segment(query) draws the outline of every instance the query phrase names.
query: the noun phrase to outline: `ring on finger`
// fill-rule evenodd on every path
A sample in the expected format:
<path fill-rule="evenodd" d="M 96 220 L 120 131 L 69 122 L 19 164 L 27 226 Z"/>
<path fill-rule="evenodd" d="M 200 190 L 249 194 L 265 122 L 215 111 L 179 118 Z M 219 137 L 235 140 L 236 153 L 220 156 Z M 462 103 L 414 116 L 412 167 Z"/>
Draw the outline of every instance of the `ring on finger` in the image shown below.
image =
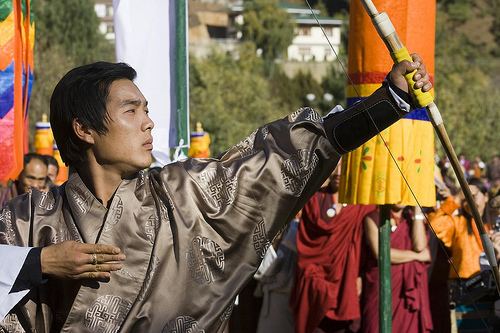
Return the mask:
<path fill-rule="evenodd" d="M 95 253 L 94 252 L 91 256 L 91 261 L 92 259 L 91 264 L 93 265 L 97 265 L 98 261 L 97 258 L 97 254 Z"/>
<path fill-rule="evenodd" d="M 95 270 L 96 272 L 100 272 L 101 268 L 100 265 L 95 265 Z"/>
<path fill-rule="evenodd" d="M 96 277 L 95 273 L 91 272 L 89 274 L 89 279 L 95 279 Z"/>

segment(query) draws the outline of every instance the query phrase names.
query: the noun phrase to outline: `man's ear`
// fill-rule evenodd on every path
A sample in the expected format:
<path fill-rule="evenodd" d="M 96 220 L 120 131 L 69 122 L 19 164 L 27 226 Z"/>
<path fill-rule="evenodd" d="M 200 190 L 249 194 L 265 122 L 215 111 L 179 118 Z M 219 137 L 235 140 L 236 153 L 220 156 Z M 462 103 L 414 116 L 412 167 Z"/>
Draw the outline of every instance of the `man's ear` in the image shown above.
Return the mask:
<path fill-rule="evenodd" d="M 84 142 L 88 143 L 89 144 L 95 144 L 94 137 L 95 132 L 79 122 L 78 119 L 73 119 L 72 124 L 73 130 L 77 137 Z"/>

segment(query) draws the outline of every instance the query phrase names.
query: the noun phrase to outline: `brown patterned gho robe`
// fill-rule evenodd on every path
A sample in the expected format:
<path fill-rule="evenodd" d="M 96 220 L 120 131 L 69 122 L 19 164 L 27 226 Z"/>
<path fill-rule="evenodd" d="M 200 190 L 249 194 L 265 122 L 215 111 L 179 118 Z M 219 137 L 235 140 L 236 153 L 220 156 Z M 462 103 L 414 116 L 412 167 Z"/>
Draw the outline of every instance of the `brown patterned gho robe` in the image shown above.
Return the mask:
<path fill-rule="evenodd" d="M 122 270 L 112 273 L 111 281 L 107 283 L 50 279 L 30 292 L 0 324 L 0 331 L 17 332 L 217 332 L 222 331 L 231 313 L 234 298 L 254 273 L 274 236 L 297 212 L 334 169 L 341 153 L 354 148 L 376 133 L 368 117 L 368 112 L 381 129 L 396 121 L 403 113 L 390 96 L 387 88 L 383 87 L 364 103 L 323 119 L 311 109 L 304 108 L 283 119 L 260 128 L 230 150 L 220 159 L 190 159 L 168 165 L 160 171 L 140 172 L 133 180 L 123 180 L 116 191 L 108 210 L 91 194 L 76 172 L 63 186 L 46 193 L 36 191 L 12 200 L 0 214 L 0 243 L 24 246 L 45 246 L 67 240 L 118 245 L 127 256 Z"/>

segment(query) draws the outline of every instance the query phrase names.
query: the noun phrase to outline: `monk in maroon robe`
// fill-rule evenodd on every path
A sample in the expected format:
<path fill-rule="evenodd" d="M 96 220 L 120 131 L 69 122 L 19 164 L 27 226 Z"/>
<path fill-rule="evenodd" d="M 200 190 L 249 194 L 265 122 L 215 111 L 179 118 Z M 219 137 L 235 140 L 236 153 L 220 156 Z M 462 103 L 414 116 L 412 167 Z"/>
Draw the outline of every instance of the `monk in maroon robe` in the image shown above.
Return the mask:
<path fill-rule="evenodd" d="M 417 333 L 431 332 L 433 328 L 429 302 L 427 269 L 430 258 L 430 253 L 427 246 L 427 237 L 424 222 L 411 219 L 411 214 L 404 214 L 401 206 L 394 205 L 391 211 L 391 234 L 390 238 L 392 307 L 392 332 Z M 373 333 L 379 332 L 379 272 L 377 260 L 378 252 L 378 237 L 379 211 L 374 211 L 367 216 L 364 222 L 367 244 L 365 248 L 367 256 L 363 269 L 364 270 L 362 304 L 362 332 Z"/>
<path fill-rule="evenodd" d="M 329 332 L 334 331 L 355 332 L 360 320 L 359 288 L 358 284 L 363 226 L 361 221 L 369 212 L 374 210 L 376 206 L 368 206 L 352 205 L 343 207 L 336 203 L 335 197 L 338 187 L 338 175 L 332 175 L 330 184 L 321 188 L 307 203 L 303 209 L 297 236 L 298 261 L 295 286 L 292 291 L 291 302 L 295 317 L 295 332 L 300 333 L 310 333 L 319 328 L 323 331 Z"/>

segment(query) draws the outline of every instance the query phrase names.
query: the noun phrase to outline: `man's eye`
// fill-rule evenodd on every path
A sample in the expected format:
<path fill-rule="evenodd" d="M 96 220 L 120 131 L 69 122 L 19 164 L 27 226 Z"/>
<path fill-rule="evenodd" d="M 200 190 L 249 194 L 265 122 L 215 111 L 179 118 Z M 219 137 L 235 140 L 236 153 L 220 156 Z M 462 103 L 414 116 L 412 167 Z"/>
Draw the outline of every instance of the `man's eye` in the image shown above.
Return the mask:
<path fill-rule="evenodd" d="M 125 111 L 128 113 L 135 113 L 135 109 L 131 109 L 129 110 Z"/>
<path fill-rule="evenodd" d="M 147 109 L 143 111 L 148 115 L 149 114 L 149 110 Z"/>

